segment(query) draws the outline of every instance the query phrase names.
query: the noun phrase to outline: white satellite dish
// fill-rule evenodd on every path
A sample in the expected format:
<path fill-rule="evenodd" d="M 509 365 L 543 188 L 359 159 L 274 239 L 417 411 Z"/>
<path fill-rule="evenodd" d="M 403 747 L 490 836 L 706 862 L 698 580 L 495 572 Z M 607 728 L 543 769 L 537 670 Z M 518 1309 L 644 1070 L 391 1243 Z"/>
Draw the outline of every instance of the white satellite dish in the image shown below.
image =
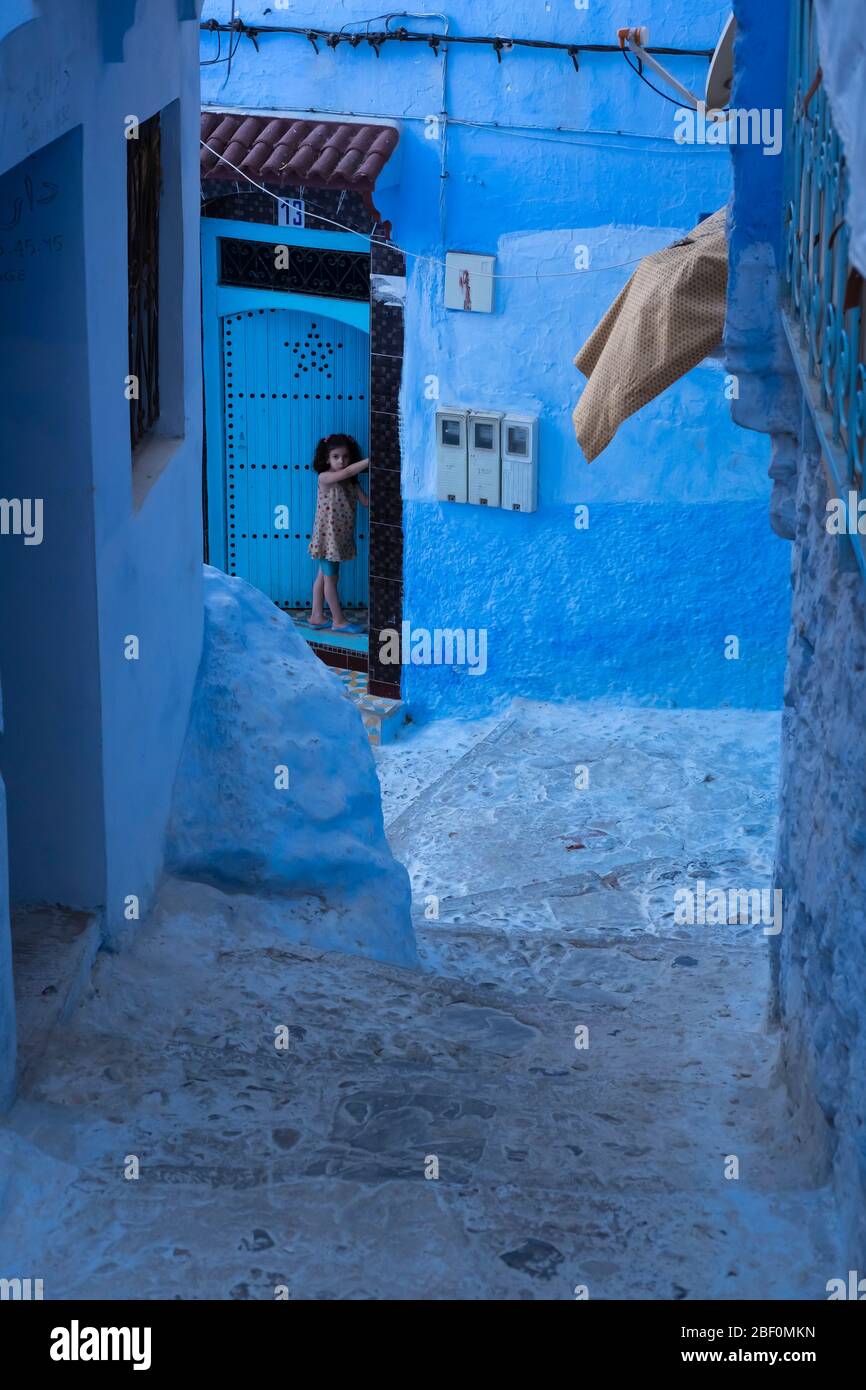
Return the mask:
<path fill-rule="evenodd" d="M 704 104 L 707 111 L 723 110 L 729 103 L 733 78 L 733 54 L 736 35 L 736 16 L 730 14 L 714 52 L 710 65 L 705 91 Z M 653 55 L 646 51 L 649 40 L 649 30 L 645 25 L 637 28 L 622 28 L 617 31 L 621 48 L 627 47 L 640 61 L 643 65 L 656 73 L 683 99 L 696 107 L 700 105 L 700 99 L 692 91 L 681 83 L 658 62 Z"/>
<path fill-rule="evenodd" d="M 715 50 L 708 75 L 705 101 L 708 110 L 721 110 L 729 105 L 734 71 L 734 46 L 737 30 L 735 17 L 732 13 L 729 17 Z"/>

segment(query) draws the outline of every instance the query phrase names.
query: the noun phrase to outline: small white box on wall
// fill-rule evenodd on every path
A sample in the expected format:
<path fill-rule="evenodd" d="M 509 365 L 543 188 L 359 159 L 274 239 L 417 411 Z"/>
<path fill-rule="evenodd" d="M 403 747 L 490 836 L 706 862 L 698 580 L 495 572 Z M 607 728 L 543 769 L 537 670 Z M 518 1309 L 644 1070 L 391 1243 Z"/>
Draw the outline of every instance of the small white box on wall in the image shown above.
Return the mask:
<path fill-rule="evenodd" d="M 437 444 L 437 499 L 446 501 L 467 503 L 468 464 L 467 441 L 468 411 L 460 408 L 440 407 L 436 414 Z"/>
<path fill-rule="evenodd" d="M 469 418 L 469 446 L 468 450 L 469 502 L 476 505 L 500 507 L 501 470 L 501 430 L 502 414 L 497 412 L 471 411 Z"/>
<path fill-rule="evenodd" d="M 537 510 L 538 467 L 538 419 L 534 416 L 512 413 L 506 415 L 502 422 L 502 477 L 501 508 L 511 511 L 532 512 Z"/>
<path fill-rule="evenodd" d="M 494 277 L 496 257 L 449 251 L 446 255 L 445 308 L 467 312 L 493 313 L 494 305 Z"/>

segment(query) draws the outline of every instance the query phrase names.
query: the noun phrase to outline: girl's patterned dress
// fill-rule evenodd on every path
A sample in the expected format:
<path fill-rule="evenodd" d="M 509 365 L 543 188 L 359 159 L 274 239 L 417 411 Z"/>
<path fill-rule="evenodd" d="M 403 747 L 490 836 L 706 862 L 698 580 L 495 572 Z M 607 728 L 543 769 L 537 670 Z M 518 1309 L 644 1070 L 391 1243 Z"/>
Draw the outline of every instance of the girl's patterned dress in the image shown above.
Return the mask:
<path fill-rule="evenodd" d="M 332 561 L 348 561 L 355 558 L 355 519 L 360 487 L 355 478 L 330 484 L 319 482 L 316 515 L 309 551 L 311 558 Z"/>

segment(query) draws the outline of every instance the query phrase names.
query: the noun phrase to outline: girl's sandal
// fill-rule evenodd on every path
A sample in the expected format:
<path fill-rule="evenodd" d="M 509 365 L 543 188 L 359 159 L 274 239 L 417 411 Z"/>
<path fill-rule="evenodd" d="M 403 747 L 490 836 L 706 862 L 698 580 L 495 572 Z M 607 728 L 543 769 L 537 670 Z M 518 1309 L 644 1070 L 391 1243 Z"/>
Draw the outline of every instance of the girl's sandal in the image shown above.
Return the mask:
<path fill-rule="evenodd" d="M 367 631 L 359 625 L 354 623 L 350 623 L 342 627 L 331 626 L 332 633 L 343 633 L 355 635 L 359 635 Z"/>
<path fill-rule="evenodd" d="M 326 620 L 320 623 L 317 623 L 310 620 L 304 620 L 304 625 L 313 630 L 325 630 L 331 628 L 332 624 L 330 620 Z"/>

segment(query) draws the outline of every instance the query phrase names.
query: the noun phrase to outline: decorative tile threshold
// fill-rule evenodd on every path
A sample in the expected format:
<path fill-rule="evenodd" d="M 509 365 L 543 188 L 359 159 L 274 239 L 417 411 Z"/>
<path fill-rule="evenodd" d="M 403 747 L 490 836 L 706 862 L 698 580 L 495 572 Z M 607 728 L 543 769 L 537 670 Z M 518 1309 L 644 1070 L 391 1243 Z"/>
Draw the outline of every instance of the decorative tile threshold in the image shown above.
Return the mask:
<path fill-rule="evenodd" d="M 402 701 L 369 694 L 367 674 L 348 670 L 335 670 L 334 674 L 344 686 L 347 695 L 359 709 L 371 744 L 379 746 L 393 742 L 406 721 L 406 709 Z"/>
<path fill-rule="evenodd" d="M 361 633 L 334 632 L 331 628 L 314 629 L 307 625 L 296 612 L 289 613 L 298 632 L 307 642 L 320 646 L 332 647 L 349 651 L 366 653 L 368 649 L 368 634 L 366 630 L 366 613 L 364 617 L 365 630 Z M 361 621 L 352 615 L 350 621 Z"/>

